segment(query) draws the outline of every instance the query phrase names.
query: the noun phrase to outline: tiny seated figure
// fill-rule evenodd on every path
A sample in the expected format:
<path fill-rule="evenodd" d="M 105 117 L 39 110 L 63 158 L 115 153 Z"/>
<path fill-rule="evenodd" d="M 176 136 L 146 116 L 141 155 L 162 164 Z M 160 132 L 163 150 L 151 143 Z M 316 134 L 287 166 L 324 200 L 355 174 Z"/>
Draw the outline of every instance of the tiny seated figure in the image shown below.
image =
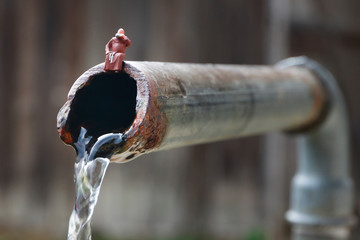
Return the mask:
<path fill-rule="evenodd" d="M 122 71 L 123 62 L 125 58 L 125 52 L 127 47 L 131 46 L 131 40 L 126 36 L 125 35 L 125 31 L 121 28 L 120 28 L 113 38 L 106 44 L 105 49 L 106 56 L 104 70 L 107 71 Z"/>

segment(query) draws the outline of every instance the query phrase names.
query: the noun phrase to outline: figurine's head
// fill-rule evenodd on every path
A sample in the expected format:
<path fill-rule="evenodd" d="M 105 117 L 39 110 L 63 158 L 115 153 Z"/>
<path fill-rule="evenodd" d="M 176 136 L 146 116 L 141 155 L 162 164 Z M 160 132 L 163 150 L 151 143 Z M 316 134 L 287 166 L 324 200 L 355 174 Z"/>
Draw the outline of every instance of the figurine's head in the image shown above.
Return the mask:
<path fill-rule="evenodd" d="M 124 29 L 120 28 L 115 35 L 115 37 L 120 38 L 120 37 L 125 35 L 125 33 Z"/>

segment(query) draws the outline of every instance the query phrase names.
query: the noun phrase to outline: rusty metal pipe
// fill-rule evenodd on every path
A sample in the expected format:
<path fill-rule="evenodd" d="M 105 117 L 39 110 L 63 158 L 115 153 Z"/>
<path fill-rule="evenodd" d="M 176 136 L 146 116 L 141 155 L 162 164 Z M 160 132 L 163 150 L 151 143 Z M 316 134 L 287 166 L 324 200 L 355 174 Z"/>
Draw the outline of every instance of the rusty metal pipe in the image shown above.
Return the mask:
<path fill-rule="evenodd" d="M 148 152 L 173 148 L 263 133 L 276 130 L 303 131 L 314 126 L 320 121 L 326 112 L 327 100 L 326 94 L 321 82 L 310 70 L 302 67 L 295 67 L 280 69 L 270 66 L 252 66 L 232 65 L 147 62 L 129 62 L 124 63 L 124 73 L 118 75 L 118 81 L 123 81 L 124 76 L 136 82 L 136 96 L 129 97 L 129 104 L 134 104 L 134 119 L 129 125 L 113 129 L 107 132 L 121 132 L 125 141 L 119 144 L 105 144 L 99 151 L 99 155 L 111 157 L 111 161 L 124 162 Z M 58 132 L 65 143 L 73 145 L 79 135 L 79 128 L 84 122 L 72 120 L 78 110 L 73 107 L 76 101 L 81 106 L 79 90 L 85 92 L 95 81 L 103 81 L 105 85 L 107 74 L 103 70 L 103 64 L 99 64 L 86 72 L 76 81 L 69 92 L 68 99 L 58 115 Z M 103 105 L 112 105 L 111 101 Z M 91 112 L 95 115 L 100 113 Z"/>

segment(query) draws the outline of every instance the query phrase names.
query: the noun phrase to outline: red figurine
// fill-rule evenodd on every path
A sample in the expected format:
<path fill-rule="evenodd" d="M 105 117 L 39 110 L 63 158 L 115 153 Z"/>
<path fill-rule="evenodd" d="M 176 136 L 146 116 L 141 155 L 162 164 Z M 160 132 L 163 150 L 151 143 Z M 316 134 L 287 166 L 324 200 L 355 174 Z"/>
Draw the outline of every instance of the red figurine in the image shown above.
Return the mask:
<path fill-rule="evenodd" d="M 104 70 L 107 71 L 120 71 L 122 70 L 123 60 L 125 59 L 125 55 L 126 47 L 132 46 L 131 45 L 131 40 L 126 36 L 125 35 L 125 31 L 121 28 L 120 28 L 113 38 L 107 43 L 105 48 L 106 56 Z"/>

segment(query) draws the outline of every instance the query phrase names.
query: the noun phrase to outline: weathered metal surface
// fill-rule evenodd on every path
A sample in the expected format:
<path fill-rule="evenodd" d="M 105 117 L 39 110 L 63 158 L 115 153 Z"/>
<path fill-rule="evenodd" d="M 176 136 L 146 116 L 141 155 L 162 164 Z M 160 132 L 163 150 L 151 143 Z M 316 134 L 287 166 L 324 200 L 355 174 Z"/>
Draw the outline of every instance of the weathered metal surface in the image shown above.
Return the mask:
<path fill-rule="evenodd" d="M 227 139 L 279 130 L 288 130 L 308 128 L 318 121 L 326 105 L 327 99 L 322 85 L 311 71 L 301 67 L 278 69 L 274 67 L 207 64 L 192 64 L 149 62 L 125 62 L 124 71 L 137 82 L 136 117 L 131 127 L 124 132 L 125 142 L 120 146 L 112 148 L 112 155 L 111 160 L 121 162 L 130 160 L 139 155 L 147 152 Z M 92 76 L 103 73 L 103 63 L 92 68 L 81 76 L 74 84 L 69 93 L 68 101 L 60 111 L 58 117 L 58 124 L 59 134 L 65 143 L 72 144 L 76 134 L 69 131 L 68 124 L 72 101 L 76 95 L 76 91 L 84 85 Z"/>

